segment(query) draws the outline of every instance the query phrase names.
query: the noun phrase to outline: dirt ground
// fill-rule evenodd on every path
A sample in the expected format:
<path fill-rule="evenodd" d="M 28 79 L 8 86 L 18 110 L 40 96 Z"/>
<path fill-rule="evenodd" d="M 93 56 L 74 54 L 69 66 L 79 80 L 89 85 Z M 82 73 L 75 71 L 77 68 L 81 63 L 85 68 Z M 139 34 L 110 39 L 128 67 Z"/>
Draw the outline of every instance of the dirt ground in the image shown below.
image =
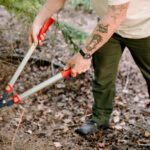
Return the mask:
<path fill-rule="evenodd" d="M 91 83 L 93 75 L 93 71 L 92 69 L 86 73 L 81 75 L 76 78 L 70 78 L 66 79 L 31 96 L 19 105 L 8 108 L 2 108 L 0 111 L 0 150 L 146 150 L 150 149 L 150 102 L 147 91 L 146 84 L 139 70 L 135 64 L 128 50 L 126 50 L 123 55 L 119 65 L 118 74 L 116 82 L 116 95 L 114 103 L 114 110 L 110 122 L 110 126 L 108 130 L 102 131 L 87 137 L 81 137 L 73 132 L 73 131 L 87 120 L 91 114 L 91 109 L 93 101 L 91 90 Z M 26 90 L 52 76 L 61 70 L 66 61 L 68 60 L 71 55 L 68 45 L 65 42 L 60 32 L 58 32 L 54 44 L 48 39 L 42 47 L 37 49 L 33 56 L 35 58 L 40 58 L 41 62 L 40 64 L 38 59 L 32 59 L 26 67 L 22 74 L 15 85 L 15 91 L 13 92 L 21 93 Z M 28 50 L 27 34 L 23 32 L 22 28 L 26 28 L 21 24 L 10 14 L 6 11 L 4 7 L 0 6 L 0 70 L 0 90 L 2 91 L 3 87 L 10 79 L 21 60 L 19 56 L 24 54 Z M 94 13 L 90 14 L 81 10 L 75 11 L 68 9 L 59 14 L 61 20 L 79 27 L 87 32 L 91 32 L 96 23 L 96 16 Z M 15 137 L 15 133 L 21 119 L 21 123 Z M 45 63 L 41 63 L 43 59 Z"/>

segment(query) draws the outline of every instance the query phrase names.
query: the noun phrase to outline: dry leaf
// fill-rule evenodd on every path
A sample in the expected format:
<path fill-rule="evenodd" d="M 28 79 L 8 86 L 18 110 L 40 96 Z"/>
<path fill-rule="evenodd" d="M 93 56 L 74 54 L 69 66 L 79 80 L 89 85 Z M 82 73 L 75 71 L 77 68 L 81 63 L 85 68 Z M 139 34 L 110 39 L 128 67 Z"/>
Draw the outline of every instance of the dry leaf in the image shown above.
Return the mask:
<path fill-rule="evenodd" d="M 64 126 L 63 131 L 64 133 L 68 132 L 69 129 L 68 126 Z"/>
<path fill-rule="evenodd" d="M 115 116 L 113 119 L 114 123 L 118 123 L 120 120 L 119 116 Z"/>
<path fill-rule="evenodd" d="M 72 123 L 71 122 L 73 121 L 69 118 L 67 118 L 62 121 L 66 124 Z"/>
<path fill-rule="evenodd" d="M 116 110 L 114 110 L 113 113 L 113 115 L 118 116 L 120 115 L 120 112 Z"/>
<path fill-rule="evenodd" d="M 126 105 L 122 102 L 118 102 L 120 101 L 116 102 L 116 106 L 126 107 L 124 106 Z"/>
<path fill-rule="evenodd" d="M 54 142 L 54 146 L 57 148 L 62 147 L 61 143 L 57 142 Z"/>
<path fill-rule="evenodd" d="M 0 121 L 4 120 L 2 119 L 4 118 L 0 117 Z"/>
<path fill-rule="evenodd" d="M 105 143 L 98 143 L 98 147 L 100 148 L 104 148 L 105 147 Z"/>
<path fill-rule="evenodd" d="M 55 119 L 57 119 L 61 120 L 64 116 L 65 115 L 61 112 L 57 112 L 55 115 Z"/>
<path fill-rule="evenodd" d="M 118 130 L 122 130 L 124 128 L 120 125 L 115 125 L 114 128 Z"/>
<path fill-rule="evenodd" d="M 29 129 L 26 133 L 31 134 L 33 133 L 32 130 Z"/>
<path fill-rule="evenodd" d="M 146 131 L 144 135 L 146 137 L 150 137 L 150 132 Z"/>

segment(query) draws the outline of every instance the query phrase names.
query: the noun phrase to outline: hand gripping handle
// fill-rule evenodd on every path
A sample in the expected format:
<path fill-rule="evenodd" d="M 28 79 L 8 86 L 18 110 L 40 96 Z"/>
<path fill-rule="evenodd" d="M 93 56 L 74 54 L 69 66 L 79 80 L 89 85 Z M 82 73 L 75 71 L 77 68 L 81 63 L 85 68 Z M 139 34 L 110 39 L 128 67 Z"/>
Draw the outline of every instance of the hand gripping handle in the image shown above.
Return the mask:
<path fill-rule="evenodd" d="M 13 96 L 13 101 L 16 105 L 18 103 L 25 98 L 40 90 L 55 83 L 60 80 L 63 79 L 68 78 L 71 73 L 71 69 L 67 70 L 65 70 L 59 73 L 43 82 L 38 85 L 35 86 L 27 91 L 20 95 L 17 95 Z"/>
<path fill-rule="evenodd" d="M 40 39 L 42 38 L 40 36 L 45 33 L 46 33 L 49 27 L 49 26 L 53 24 L 55 20 L 52 18 L 51 18 L 47 20 L 44 24 L 40 30 L 40 31 L 37 37 L 39 42 Z"/>
<path fill-rule="evenodd" d="M 32 45 L 25 56 L 23 60 L 16 71 L 8 85 L 6 86 L 5 90 L 8 94 L 9 93 L 12 91 L 14 83 L 15 83 L 23 69 L 31 56 L 37 45 L 33 44 Z M 46 21 L 41 29 L 37 38 L 38 38 L 39 41 L 40 39 L 40 35 L 41 35 L 47 31 L 49 27 L 55 20 L 51 18 Z"/>
<path fill-rule="evenodd" d="M 67 69 L 69 70 L 65 70 L 61 72 L 63 78 L 66 78 L 70 76 L 71 74 L 71 69 Z"/>

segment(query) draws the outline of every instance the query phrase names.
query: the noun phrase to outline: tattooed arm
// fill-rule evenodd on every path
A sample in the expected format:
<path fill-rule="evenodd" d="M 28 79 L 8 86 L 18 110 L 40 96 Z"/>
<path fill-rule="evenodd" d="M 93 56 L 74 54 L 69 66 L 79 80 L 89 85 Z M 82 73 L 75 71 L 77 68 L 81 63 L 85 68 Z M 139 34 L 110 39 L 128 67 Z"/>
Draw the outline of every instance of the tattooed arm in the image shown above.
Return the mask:
<path fill-rule="evenodd" d="M 129 3 L 124 3 L 126 4 L 118 5 L 113 5 L 109 6 L 108 10 L 106 14 L 98 24 L 83 50 L 86 53 L 92 54 L 107 42 L 112 35 L 116 30 L 122 22 L 125 19 Z M 72 57 L 67 63 L 66 67 L 64 69 L 66 70 L 70 68 L 71 68 L 71 73 L 74 78 L 76 75 L 86 71 L 90 68 L 91 63 L 91 59 L 85 59 L 80 55 L 82 54 L 78 53 Z"/>
<path fill-rule="evenodd" d="M 124 4 L 118 5 L 109 5 L 108 10 L 105 16 L 100 20 L 98 24 L 88 41 L 84 49 L 82 50 L 86 53 L 92 54 L 102 46 L 106 43 L 116 30 L 123 21 L 125 19 L 129 4 L 129 2 Z"/>

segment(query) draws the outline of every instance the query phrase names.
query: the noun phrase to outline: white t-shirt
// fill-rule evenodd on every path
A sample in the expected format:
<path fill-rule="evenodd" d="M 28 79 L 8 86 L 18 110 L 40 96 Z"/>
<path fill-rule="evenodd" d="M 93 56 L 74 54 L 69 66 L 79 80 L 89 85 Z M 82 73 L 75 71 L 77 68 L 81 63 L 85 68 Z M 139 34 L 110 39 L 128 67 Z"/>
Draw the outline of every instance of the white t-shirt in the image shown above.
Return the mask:
<path fill-rule="evenodd" d="M 104 16 L 107 11 L 108 5 L 117 5 L 125 3 L 130 1 L 129 7 L 127 13 L 127 17 L 119 27 L 116 32 L 117 33 L 123 37 L 128 38 L 137 39 L 144 38 L 150 36 L 150 0 L 92 0 L 94 9 L 100 17 L 101 18 Z"/>

